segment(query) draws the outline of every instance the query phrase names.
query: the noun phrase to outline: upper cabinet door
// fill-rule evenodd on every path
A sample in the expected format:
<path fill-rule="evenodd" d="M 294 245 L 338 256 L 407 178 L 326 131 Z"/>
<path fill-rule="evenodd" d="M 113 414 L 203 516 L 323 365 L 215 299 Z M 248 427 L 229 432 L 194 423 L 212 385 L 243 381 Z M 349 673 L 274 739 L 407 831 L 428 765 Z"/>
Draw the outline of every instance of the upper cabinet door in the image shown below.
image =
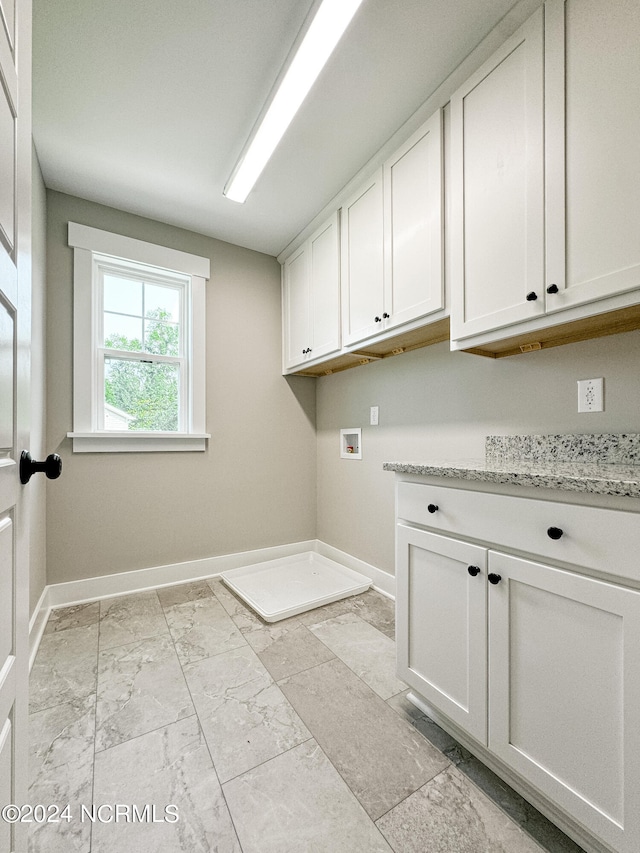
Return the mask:
<path fill-rule="evenodd" d="M 556 284 L 559 290 L 547 298 L 547 311 L 553 311 L 637 289 L 640 285 L 640 112 L 640 3 L 634 0 L 551 0 L 547 4 L 545 91 L 546 97 L 547 190 L 547 285 Z"/>
<path fill-rule="evenodd" d="M 455 340 L 533 318 L 544 313 L 544 240 L 543 11 L 542 7 L 451 98 L 452 136 L 452 302 L 451 335 Z"/>
<path fill-rule="evenodd" d="M 390 316 L 388 326 L 400 325 L 444 308 L 443 253 L 443 170 L 442 147 L 442 114 L 439 109 L 384 165 L 385 297 L 385 310 Z"/>
<path fill-rule="evenodd" d="M 320 228 L 309 238 L 311 322 L 312 340 L 310 357 L 314 359 L 334 352 L 340 349 L 340 239 L 338 211 Z"/>
<path fill-rule="evenodd" d="M 311 345 L 309 279 L 309 252 L 306 242 L 284 262 L 283 269 L 283 324 L 284 328 L 283 343 L 284 352 L 283 357 L 285 369 L 295 366 L 306 360 L 308 354 L 307 350 Z"/>
<path fill-rule="evenodd" d="M 340 347 L 340 239 L 338 211 L 320 227 L 297 249 L 283 263 L 282 283 L 283 311 L 283 365 L 285 372 L 338 351 Z"/>
<path fill-rule="evenodd" d="M 383 254 L 383 193 L 382 168 L 343 205 L 341 214 L 342 242 L 341 262 L 343 290 L 343 343 L 348 346 L 382 331 L 384 323 Z"/>

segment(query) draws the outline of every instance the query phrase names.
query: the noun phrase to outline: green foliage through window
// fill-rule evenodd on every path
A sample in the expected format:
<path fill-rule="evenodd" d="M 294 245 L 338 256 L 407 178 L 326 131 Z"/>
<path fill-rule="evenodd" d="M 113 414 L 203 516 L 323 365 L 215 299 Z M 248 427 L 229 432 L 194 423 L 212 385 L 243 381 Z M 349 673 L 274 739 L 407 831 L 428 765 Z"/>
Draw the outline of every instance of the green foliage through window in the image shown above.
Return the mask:
<path fill-rule="evenodd" d="M 155 431 L 179 431 L 179 365 L 170 363 L 138 361 L 117 357 L 108 357 L 105 361 L 105 402 L 134 418 L 123 424 L 121 429 Z M 160 308 L 147 313 L 147 323 L 145 337 L 145 351 L 150 354 L 171 356 L 179 353 L 179 327 L 169 321 L 170 314 Z M 144 349 L 141 341 L 115 334 L 105 339 L 105 348 L 135 352 L 140 352 Z"/>

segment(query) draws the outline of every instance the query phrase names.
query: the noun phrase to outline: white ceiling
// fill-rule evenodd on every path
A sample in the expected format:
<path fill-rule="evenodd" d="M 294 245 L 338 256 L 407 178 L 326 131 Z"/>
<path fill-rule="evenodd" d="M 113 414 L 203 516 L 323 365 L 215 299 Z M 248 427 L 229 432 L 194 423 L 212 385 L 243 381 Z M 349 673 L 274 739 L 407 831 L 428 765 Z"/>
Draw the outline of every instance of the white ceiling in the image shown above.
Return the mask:
<path fill-rule="evenodd" d="M 275 255 L 333 198 L 512 7 L 516 0 L 365 0 L 244 206 L 223 198 L 222 190 L 311 6 L 310 0 L 34 0 L 34 138 L 46 186 L 61 191 Z"/>

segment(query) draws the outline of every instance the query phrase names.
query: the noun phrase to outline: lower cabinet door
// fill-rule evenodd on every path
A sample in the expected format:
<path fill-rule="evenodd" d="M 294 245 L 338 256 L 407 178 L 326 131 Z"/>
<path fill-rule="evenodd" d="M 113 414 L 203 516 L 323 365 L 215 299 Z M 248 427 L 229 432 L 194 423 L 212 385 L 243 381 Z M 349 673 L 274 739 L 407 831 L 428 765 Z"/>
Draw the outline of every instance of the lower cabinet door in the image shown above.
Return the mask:
<path fill-rule="evenodd" d="M 417 691 L 429 703 L 467 731 L 483 744 L 487 743 L 486 718 L 486 680 L 487 676 L 486 635 L 486 549 L 403 525 L 397 525 L 397 572 L 396 585 L 398 676 Z"/>
<path fill-rule="evenodd" d="M 498 582 L 489 585 L 489 748 L 535 787 L 619 853 L 638 853 L 640 844 L 640 592 L 515 557 L 489 551 L 489 578 Z"/>

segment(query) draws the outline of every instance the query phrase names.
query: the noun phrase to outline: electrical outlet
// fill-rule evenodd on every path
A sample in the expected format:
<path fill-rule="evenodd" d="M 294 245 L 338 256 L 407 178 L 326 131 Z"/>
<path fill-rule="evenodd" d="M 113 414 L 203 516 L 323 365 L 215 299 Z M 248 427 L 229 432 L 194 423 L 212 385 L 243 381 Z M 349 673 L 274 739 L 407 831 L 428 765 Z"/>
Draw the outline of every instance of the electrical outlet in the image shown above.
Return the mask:
<path fill-rule="evenodd" d="M 601 412 L 604 410 L 603 399 L 603 378 L 595 378 L 597 379 L 578 380 L 578 412 Z"/>
<path fill-rule="evenodd" d="M 379 421 L 379 406 L 371 406 L 370 409 L 370 425 L 374 426 L 378 425 Z"/>

